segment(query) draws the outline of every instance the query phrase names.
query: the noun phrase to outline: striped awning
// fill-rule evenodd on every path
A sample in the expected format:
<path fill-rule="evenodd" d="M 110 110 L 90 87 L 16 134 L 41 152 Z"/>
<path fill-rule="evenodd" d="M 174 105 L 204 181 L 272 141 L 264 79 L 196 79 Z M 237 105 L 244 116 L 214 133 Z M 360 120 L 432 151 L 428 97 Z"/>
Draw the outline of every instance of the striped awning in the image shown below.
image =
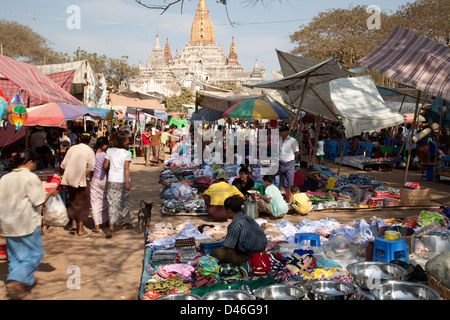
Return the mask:
<path fill-rule="evenodd" d="M 54 82 L 63 89 L 68 92 L 70 92 L 71 87 L 74 74 L 75 70 L 69 70 L 71 71 L 60 72 L 52 74 L 46 75 Z M 19 94 L 23 101 L 27 101 L 27 95 L 28 95 L 26 91 L 21 92 L 19 87 L 13 82 L 7 78 L 0 78 L 0 87 L 8 97 L 12 97 Z M 30 99 L 29 107 L 33 107 L 42 104 L 34 99 Z"/>
<path fill-rule="evenodd" d="M 0 70 L 1 76 L 8 79 L 12 82 L 19 88 L 27 93 L 36 103 L 41 104 L 52 102 L 61 102 L 74 105 L 83 105 L 83 103 L 74 97 L 49 78 L 49 77 L 39 71 L 37 67 L 2 55 L 0 55 Z"/>
<path fill-rule="evenodd" d="M 367 56 L 358 61 L 360 65 L 379 72 L 404 84 L 429 94 L 450 100 L 450 48 L 436 42 L 400 26 L 398 26 L 394 31 L 383 43 Z"/>

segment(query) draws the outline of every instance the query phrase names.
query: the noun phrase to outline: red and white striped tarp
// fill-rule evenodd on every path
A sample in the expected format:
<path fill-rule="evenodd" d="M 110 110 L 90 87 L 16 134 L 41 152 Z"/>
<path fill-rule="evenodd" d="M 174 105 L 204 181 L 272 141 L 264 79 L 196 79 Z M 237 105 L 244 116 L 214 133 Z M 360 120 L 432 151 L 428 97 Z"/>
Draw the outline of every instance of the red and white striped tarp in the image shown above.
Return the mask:
<path fill-rule="evenodd" d="M 2 55 L 0 55 L 0 72 L 4 77 L 8 79 L 21 89 L 22 89 L 37 103 L 42 104 L 50 102 L 61 102 L 74 105 L 84 105 L 84 104 L 62 88 L 39 70 L 36 66 L 25 63 Z"/>
<path fill-rule="evenodd" d="M 365 57 L 358 61 L 360 65 L 379 72 L 400 82 L 431 95 L 438 96 L 450 101 L 450 48 L 429 39 L 405 28 L 398 26 L 390 36 L 378 47 L 372 52 Z"/>
<path fill-rule="evenodd" d="M 56 73 L 47 75 L 50 79 L 63 89 L 68 92 L 70 92 L 75 71 L 74 69 L 69 71 Z M 18 92 L 24 102 L 26 107 L 27 105 L 26 100 L 27 102 L 28 92 L 21 92 L 19 87 L 14 83 L 10 80 L 6 78 L 0 78 L 0 89 L 2 89 L 6 96 L 10 97 L 11 100 Z M 37 106 L 43 104 L 30 97 L 29 107 Z"/>

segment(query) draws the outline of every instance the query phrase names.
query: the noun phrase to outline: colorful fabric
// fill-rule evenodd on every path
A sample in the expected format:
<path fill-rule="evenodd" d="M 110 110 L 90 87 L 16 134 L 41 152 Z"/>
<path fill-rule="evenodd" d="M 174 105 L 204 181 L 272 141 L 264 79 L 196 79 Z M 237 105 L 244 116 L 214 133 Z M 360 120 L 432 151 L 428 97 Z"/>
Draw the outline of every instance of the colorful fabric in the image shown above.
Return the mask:
<path fill-rule="evenodd" d="M 41 226 L 42 221 L 41 212 L 42 208 L 40 206 L 45 202 L 45 192 L 41 181 L 36 174 L 32 173 L 26 168 L 16 169 L 2 177 L 0 180 L 0 235 L 7 237 L 16 237 L 25 236 L 31 234 L 37 226 Z"/>
<path fill-rule="evenodd" d="M 159 160 L 160 150 L 160 146 L 159 144 L 157 145 L 151 145 L 152 162 L 157 163 Z"/>
<path fill-rule="evenodd" d="M 317 268 L 310 270 L 300 270 L 299 275 L 301 275 L 304 280 L 330 280 L 341 281 L 349 283 L 352 282 L 351 276 L 345 269 L 338 267 L 327 267 L 323 268 Z"/>
<path fill-rule="evenodd" d="M 108 209 L 107 190 L 106 185 L 107 187 L 107 180 L 105 176 L 102 180 L 94 175 L 92 178 L 90 185 L 90 198 L 91 210 L 93 218 L 95 225 L 99 225 L 105 223 L 109 220 Z"/>
<path fill-rule="evenodd" d="M 291 114 L 283 107 L 275 103 L 259 99 L 248 99 L 235 104 L 229 109 L 223 113 L 223 117 L 242 119 L 257 119 L 280 120 L 288 120 L 292 119 Z"/>
<path fill-rule="evenodd" d="M 200 257 L 196 260 L 197 265 L 198 273 L 203 276 L 208 275 L 212 275 L 217 278 L 220 268 L 218 259 L 215 258 L 209 255 L 204 256 Z"/>
<path fill-rule="evenodd" d="M 286 267 L 291 270 L 292 274 L 301 274 L 303 270 L 306 270 L 314 267 L 315 263 L 318 260 L 313 255 L 308 253 L 301 255 L 294 253 L 293 255 L 289 256 L 286 262 Z"/>
<path fill-rule="evenodd" d="M 107 182 L 107 197 L 109 209 L 109 219 L 110 223 L 117 225 L 122 225 L 127 223 L 131 223 L 135 218 L 130 209 L 130 191 L 125 189 L 125 183 Z"/>
<path fill-rule="evenodd" d="M 7 281 L 17 281 L 27 285 L 33 285 L 35 281 L 34 274 L 38 269 L 42 261 L 44 250 L 41 237 L 41 231 L 40 226 L 34 228 L 34 232 L 26 236 L 10 237 L 6 237 L 6 241 L 9 261 L 9 272 L 7 277 Z"/>

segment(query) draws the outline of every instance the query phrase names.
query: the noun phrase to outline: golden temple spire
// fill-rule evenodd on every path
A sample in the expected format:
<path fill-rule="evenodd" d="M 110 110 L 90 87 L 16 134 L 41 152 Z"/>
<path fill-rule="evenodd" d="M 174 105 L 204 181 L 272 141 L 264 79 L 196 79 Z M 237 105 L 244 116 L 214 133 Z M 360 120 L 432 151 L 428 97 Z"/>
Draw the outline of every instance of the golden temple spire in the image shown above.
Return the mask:
<path fill-rule="evenodd" d="M 210 43 L 214 43 L 214 30 L 213 26 L 205 0 L 200 0 L 198 6 L 194 20 L 192 26 L 191 33 L 191 37 L 190 44 L 198 44 L 203 43 L 207 44 Z"/>
<path fill-rule="evenodd" d="M 230 52 L 228 58 L 228 64 L 231 65 L 238 65 L 238 59 L 237 52 L 234 40 L 234 35 L 232 38 L 232 42 L 230 48 Z"/>

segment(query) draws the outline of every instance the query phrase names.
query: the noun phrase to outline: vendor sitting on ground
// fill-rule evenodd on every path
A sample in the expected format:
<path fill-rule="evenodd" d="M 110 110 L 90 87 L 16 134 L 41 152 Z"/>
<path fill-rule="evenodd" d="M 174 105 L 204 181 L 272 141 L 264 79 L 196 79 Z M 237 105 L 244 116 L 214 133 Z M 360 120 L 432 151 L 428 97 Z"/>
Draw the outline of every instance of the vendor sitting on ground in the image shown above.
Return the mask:
<path fill-rule="evenodd" d="M 211 255 L 219 260 L 219 263 L 230 263 L 236 266 L 240 266 L 251 258 L 254 253 L 263 252 L 267 245 L 267 238 L 262 229 L 254 219 L 242 213 L 241 208 L 244 200 L 238 196 L 232 196 L 225 200 L 224 205 L 228 218 L 232 220 L 227 229 L 227 233 L 222 247 L 214 250 Z"/>
<path fill-rule="evenodd" d="M 265 196 L 258 193 L 254 194 L 255 199 L 257 203 L 258 210 L 270 214 L 272 219 L 277 219 L 281 218 L 288 212 L 289 208 L 280 191 L 279 188 L 274 185 L 274 176 L 270 175 L 265 175 L 263 178 L 263 182 L 265 186 Z"/>
<path fill-rule="evenodd" d="M 249 170 L 244 167 L 239 170 L 239 178 L 234 179 L 232 185 L 234 185 L 245 197 L 246 195 L 249 190 L 253 190 L 254 186 L 254 180 L 249 177 Z"/>
<path fill-rule="evenodd" d="M 224 206 L 224 201 L 229 197 L 236 195 L 244 199 L 244 195 L 234 186 L 228 183 L 228 174 L 224 171 L 219 171 L 217 178 L 218 182 L 213 184 L 203 193 L 203 197 L 207 208 L 210 221 L 222 222 L 227 221 L 228 218 Z"/>
<path fill-rule="evenodd" d="M 311 202 L 309 198 L 306 194 L 301 192 L 299 187 L 295 185 L 291 187 L 291 192 L 293 195 L 293 199 L 291 205 L 292 207 L 295 211 L 296 212 L 301 215 L 307 215 L 311 210 Z"/>
<path fill-rule="evenodd" d="M 314 191 L 315 191 L 321 187 L 322 187 L 322 182 L 313 175 L 312 174 L 308 172 L 307 167 L 308 169 L 308 163 L 305 161 L 301 161 L 300 165 L 300 169 L 295 172 L 294 177 L 294 185 L 297 185 L 300 189 L 301 192 Z"/>

